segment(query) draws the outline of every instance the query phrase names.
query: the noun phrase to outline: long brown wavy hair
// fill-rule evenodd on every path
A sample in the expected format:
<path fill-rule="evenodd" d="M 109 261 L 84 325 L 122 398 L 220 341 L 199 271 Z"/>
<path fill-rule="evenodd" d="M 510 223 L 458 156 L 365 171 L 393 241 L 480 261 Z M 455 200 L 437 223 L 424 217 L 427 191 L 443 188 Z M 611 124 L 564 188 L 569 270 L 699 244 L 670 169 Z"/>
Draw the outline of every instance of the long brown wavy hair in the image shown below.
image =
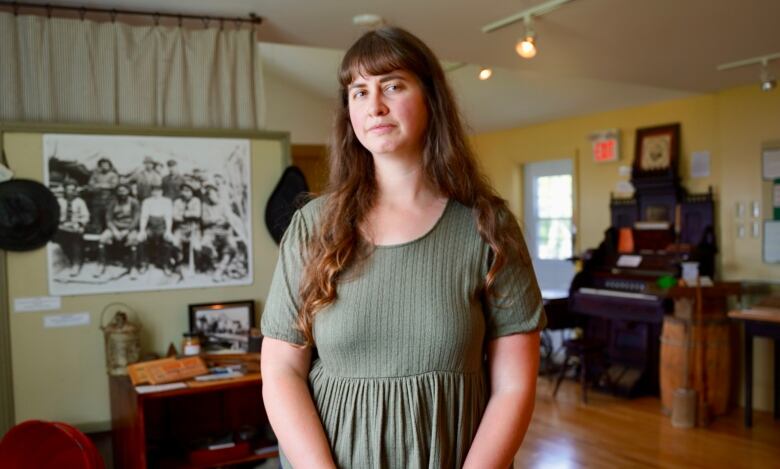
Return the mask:
<path fill-rule="evenodd" d="M 350 122 L 347 88 L 358 74 L 380 75 L 401 69 L 408 71 L 418 80 L 423 89 L 429 116 L 422 159 L 422 169 L 431 186 L 445 196 L 472 208 L 479 233 L 492 249 L 493 261 L 484 282 L 484 291 L 494 296 L 493 286 L 497 275 L 511 258 L 528 262 L 526 251 L 521 248 L 521 233 L 504 200 L 496 194 L 478 167 L 473 153 L 468 144 L 453 94 L 446 80 L 443 69 L 433 53 L 420 39 L 403 29 L 386 26 L 366 33 L 346 52 L 339 70 L 339 98 L 331 140 L 329 184 L 324 193 L 325 200 L 319 216 L 319 223 L 307 246 L 304 269 L 299 292 L 302 303 L 298 316 L 297 326 L 306 339 L 306 345 L 314 345 L 312 329 L 314 316 L 337 298 L 337 283 L 347 268 L 353 267 L 371 253 L 372 246 L 360 230 L 376 199 L 377 191 L 372 154 L 359 142 Z"/>

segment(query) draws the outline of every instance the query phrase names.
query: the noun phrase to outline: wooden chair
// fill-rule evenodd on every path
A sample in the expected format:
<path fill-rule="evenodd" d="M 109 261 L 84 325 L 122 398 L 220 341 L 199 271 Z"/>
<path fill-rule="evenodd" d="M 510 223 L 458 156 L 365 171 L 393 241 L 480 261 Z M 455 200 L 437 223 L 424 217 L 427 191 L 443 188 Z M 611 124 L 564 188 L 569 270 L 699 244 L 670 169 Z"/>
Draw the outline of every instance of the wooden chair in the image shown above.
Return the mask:
<path fill-rule="evenodd" d="M 57 468 L 80 469 L 104 469 L 104 463 L 96 447 L 88 437 L 74 427 L 64 423 L 30 420 L 18 424 L 9 430 L 0 442 L 0 465 L 5 469 L 42 469 Z"/>

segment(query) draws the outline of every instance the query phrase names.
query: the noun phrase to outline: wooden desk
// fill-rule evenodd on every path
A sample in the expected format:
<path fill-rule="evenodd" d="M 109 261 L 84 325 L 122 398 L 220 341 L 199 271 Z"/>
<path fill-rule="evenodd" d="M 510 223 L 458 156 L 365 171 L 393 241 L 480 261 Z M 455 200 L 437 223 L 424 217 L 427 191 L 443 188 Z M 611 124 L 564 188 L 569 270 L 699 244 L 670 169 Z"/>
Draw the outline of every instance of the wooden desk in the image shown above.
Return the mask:
<path fill-rule="evenodd" d="M 256 374 L 236 379 L 197 384 L 187 388 L 139 394 L 126 376 L 109 376 L 114 458 L 114 467 L 120 469 L 225 467 L 277 456 L 278 450 L 259 455 L 252 452 L 244 456 L 222 460 L 215 464 L 200 465 L 191 463 L 187 456 L 188 446 L 194 440 L 209 437 L 217 437 L 234 432 L 245 426 L 255 427 L 260 434 L 269 426 L 262 400 L 260 375 Z M 269 442 L 255 441 L 252 447 L 267 446 Z"/>
<path fill-rule="evenodd" d="M 744 355 L 745 363 L 745 408 L 744 422 L 746 427 L 752 427 L 753 356 L 753 338 L 757 336 L 772 338 L 774 342 L 774 419 L 780 418 L 780 386 L 777 381 L 780 377 L 780 323 L 780 310 L 760 309 L 730 311 L 728 315 L 730 318 L 743 321 L 745 333 Z"/>

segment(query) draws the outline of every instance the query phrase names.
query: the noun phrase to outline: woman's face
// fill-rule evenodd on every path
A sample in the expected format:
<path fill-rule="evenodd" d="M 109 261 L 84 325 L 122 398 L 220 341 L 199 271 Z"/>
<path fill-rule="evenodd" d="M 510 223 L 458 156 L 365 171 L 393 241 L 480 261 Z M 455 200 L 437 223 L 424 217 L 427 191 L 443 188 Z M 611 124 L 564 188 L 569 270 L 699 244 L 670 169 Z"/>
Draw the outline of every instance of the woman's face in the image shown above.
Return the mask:
<path fill-rule="evenodd" d="M 428 113 L 422 88 L 417 79 L 410 73 L 404 70 L 397 70 L 383 75 L 357 75 L 347 89 L 350 120 L 355 133 L 362 145 L 374 155 L 405 155 L 422 152 L 428 120 Z"/>

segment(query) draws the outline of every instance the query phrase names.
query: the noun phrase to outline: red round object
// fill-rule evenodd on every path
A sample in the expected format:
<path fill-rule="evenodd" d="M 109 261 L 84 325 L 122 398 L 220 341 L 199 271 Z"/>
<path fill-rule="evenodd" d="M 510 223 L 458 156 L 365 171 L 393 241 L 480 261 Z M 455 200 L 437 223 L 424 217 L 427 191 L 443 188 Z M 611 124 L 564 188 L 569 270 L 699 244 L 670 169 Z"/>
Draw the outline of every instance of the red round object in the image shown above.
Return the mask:
<path fill-rule="evenodd" d="M 98 451 L 90 439 L 77 429 L 65 423 L 30 420 L 21 423 L 12 428 L 3 438 L 0 442 L 0 465 L 5 469 L 45 469 L 56 468 L 89 469 L 104 469 L 104 463 Z"/>

